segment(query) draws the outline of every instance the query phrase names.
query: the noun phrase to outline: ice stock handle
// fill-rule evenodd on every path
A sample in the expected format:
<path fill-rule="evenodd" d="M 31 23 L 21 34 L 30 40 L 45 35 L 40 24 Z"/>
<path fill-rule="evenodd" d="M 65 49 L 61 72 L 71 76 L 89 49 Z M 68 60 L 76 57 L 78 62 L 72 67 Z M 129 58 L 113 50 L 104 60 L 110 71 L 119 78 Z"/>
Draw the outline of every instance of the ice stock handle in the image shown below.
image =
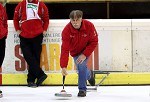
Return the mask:
<path fill-rule="evenodd" d="M 64 88 L 65 76 L 63 76 L 63 90 Z"/>

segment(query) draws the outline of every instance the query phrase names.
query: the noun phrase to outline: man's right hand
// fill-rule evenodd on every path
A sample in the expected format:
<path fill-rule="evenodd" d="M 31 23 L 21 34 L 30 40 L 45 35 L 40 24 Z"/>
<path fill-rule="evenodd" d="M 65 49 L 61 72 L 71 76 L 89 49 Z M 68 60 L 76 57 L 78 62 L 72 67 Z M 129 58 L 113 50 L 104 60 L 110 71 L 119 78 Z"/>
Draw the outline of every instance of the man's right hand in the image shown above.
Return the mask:
<path fill-rule="evenodd" d="M 68 74 L 66 68 L 62 68 L 62 75 L 65 76 Z"/>
<path fill-rule="evenodd" d="M 22 31 L 21 30 L 17 30 L 17 34 L 20 34 Z"/>

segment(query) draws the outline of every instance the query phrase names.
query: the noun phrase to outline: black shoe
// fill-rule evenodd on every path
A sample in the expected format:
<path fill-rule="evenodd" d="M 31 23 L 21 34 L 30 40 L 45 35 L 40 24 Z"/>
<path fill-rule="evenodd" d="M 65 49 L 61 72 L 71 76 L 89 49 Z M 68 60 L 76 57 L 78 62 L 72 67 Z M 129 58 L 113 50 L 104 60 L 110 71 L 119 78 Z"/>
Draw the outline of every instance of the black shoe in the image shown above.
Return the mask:
<path fill-rule="evenodd" d="M 33 82 L 28 82 L 28 87 L 36 88 L 38 86 Z"/>
<path fill-rule="evenodd" d="M 86 91 L 79 91 L 78 96 L 79 97 L 85 97 L 86 95 Z"/>
<path fill-rule="evenodd" d="M 46 74 L 44 75 L 37 80 L 36 85 L 39 86 L 41 85 L 43 81 L 47 78 L 47 75 Z"/>
<path fill-rule="evenodd" d="M 95 80 L 92 69 L 91 71 L 91 77 L 88 81 L 91 86 L 95 86 Z"/>
<path fill-rule="evenodd" d="M 0 98 L 4 97 L 3 96 L 1 89 L 0 92 Z"/>

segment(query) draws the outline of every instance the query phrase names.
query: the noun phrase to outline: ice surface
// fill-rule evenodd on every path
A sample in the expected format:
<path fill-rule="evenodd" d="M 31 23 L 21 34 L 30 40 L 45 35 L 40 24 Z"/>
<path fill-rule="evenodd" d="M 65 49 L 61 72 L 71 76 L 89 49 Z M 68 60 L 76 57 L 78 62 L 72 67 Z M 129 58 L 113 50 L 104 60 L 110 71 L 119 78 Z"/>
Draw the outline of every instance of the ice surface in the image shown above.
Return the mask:
<path fill-rule="evenodd" d="M 36 88 L 32 88 L 25 86 L 0 86 L 0 90 L 4 91 L 3 92 L 3 96 L 4 97 L 0 98 L 0 102 L 61 102 L 59 101 L 64 102 L 150 102 L 150 86 L 99 86 L 97 91 L 93 91 L 87 92 L 87 96 L 85 97 L 77 97 L 78 91 L 78 87 L 76 86 L 65 86 L 65 88 L 66 92 L 72 94 L 72 97 L 66 98 L 68 97 L 63 98 L 54 96 L 54 94 L 59 92 L 62 90 L 62 86 L 41 86 Z"/>

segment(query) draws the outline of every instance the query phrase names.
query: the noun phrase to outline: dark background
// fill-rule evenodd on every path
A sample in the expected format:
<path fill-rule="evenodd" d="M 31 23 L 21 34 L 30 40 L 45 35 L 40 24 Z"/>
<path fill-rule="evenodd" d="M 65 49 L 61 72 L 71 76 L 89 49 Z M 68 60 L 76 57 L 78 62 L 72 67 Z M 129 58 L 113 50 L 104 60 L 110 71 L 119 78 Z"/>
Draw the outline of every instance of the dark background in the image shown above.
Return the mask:
<path fill-rule="evenodd" d="M 45 3 L 49 10 L 49 13 L 50 19 L 66 19 L 70 18 L 68 16 L 70 12 L 71 11 L 75 9 L 79 9 L 83 11 L 84 13 L 84 18 L 87 19 L 149 19 L 150 17 L 150 1 L 148 2 L 108 2 L 103 2 L 85 3 Z M 6 10 L 8 17 L 9 20 L 12 20 L 13 18 L 14 10 L 17 4 L 6 4 Z"/>

